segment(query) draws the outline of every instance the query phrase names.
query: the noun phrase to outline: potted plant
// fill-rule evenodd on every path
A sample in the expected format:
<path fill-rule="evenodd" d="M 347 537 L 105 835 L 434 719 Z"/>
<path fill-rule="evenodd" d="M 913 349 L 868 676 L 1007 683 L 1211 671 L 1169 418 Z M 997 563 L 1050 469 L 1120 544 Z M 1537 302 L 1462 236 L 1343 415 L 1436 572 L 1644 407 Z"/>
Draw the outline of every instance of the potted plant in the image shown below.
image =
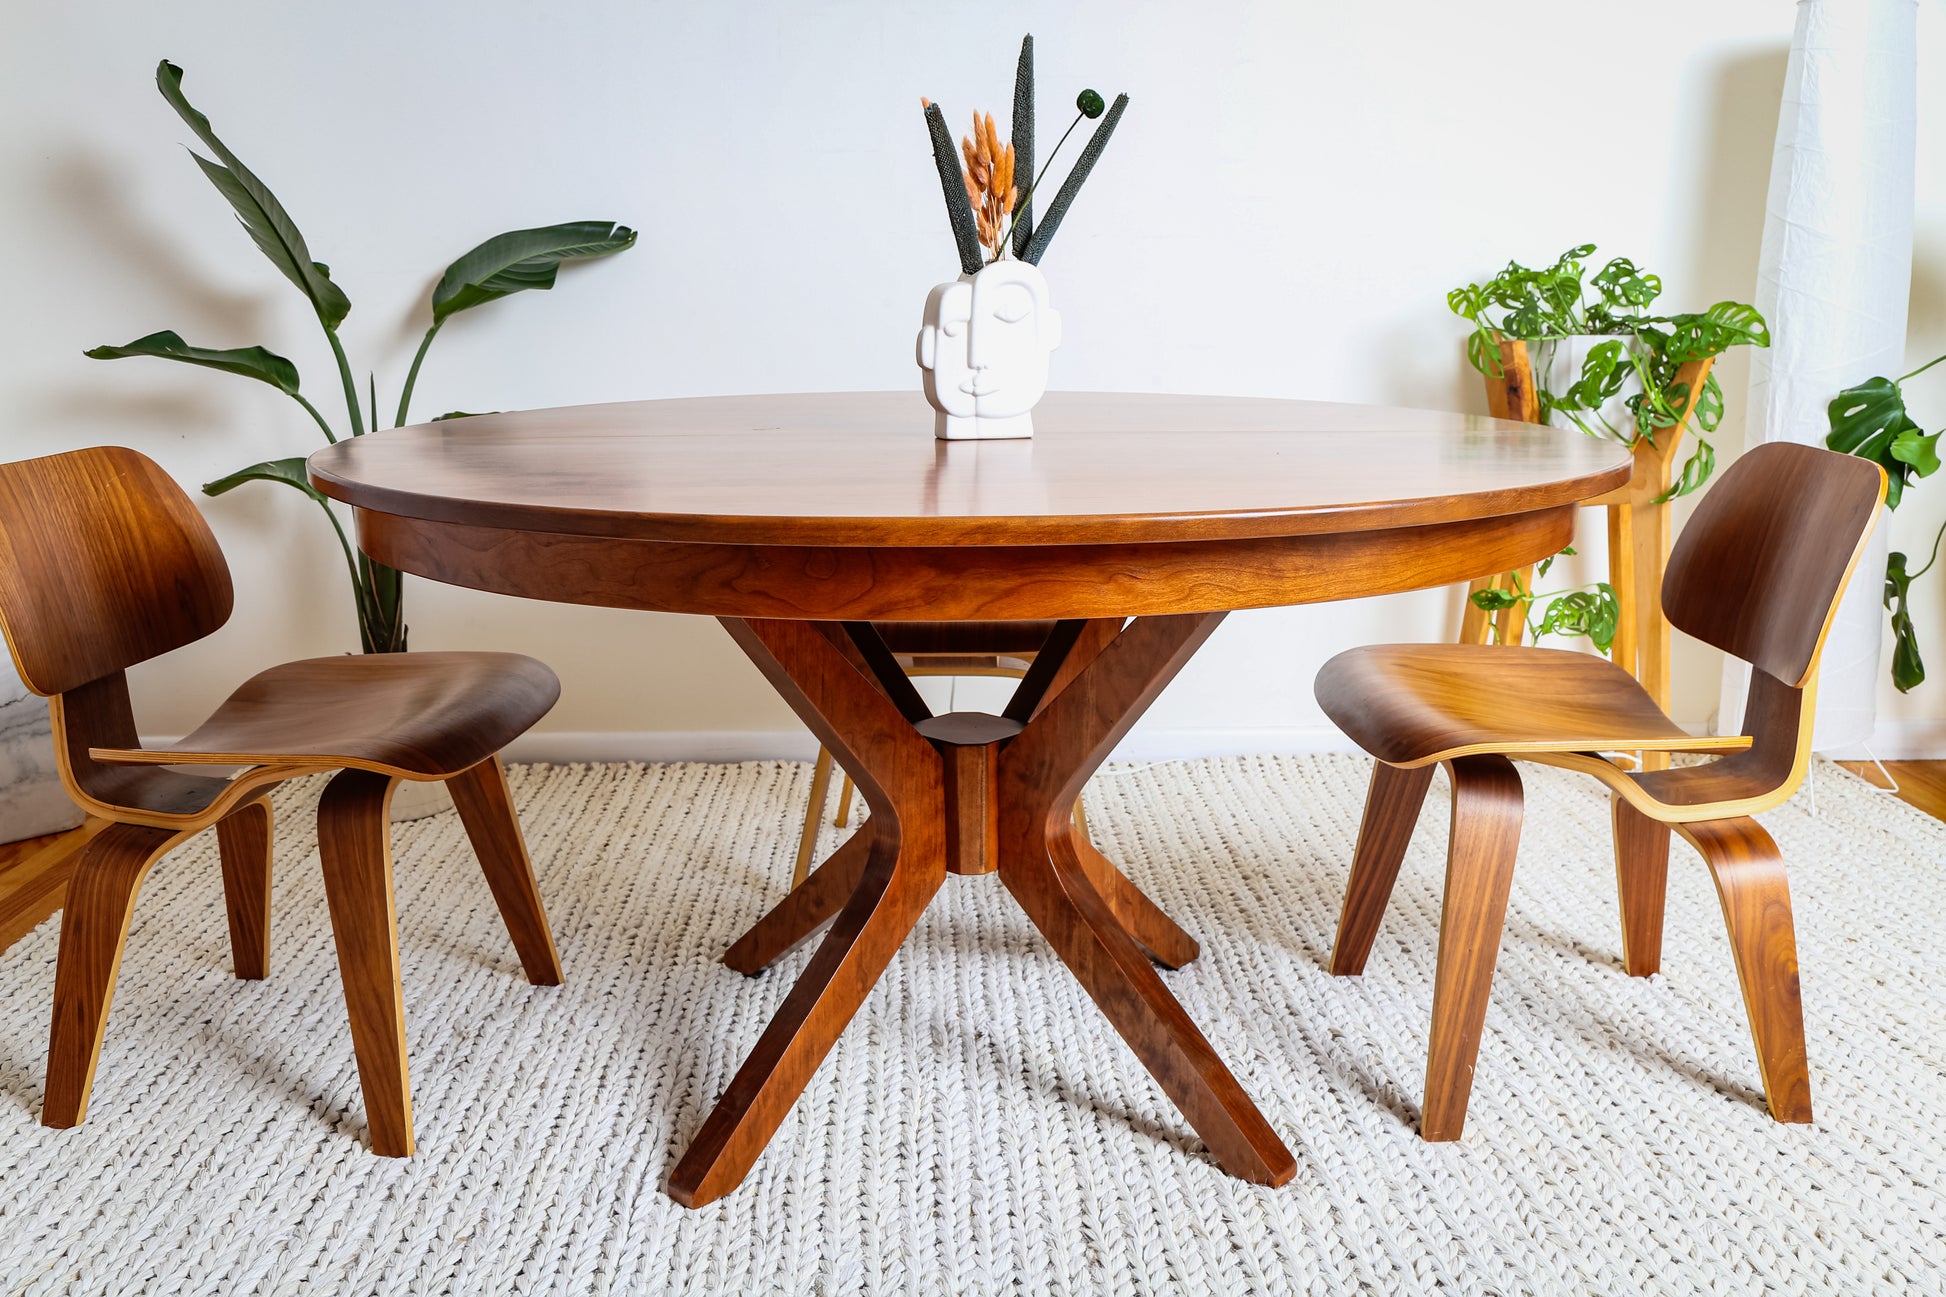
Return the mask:
<path fill-rule="evenodd" d="M 1877 461 L 1887 474 L 1886 508 L 1897 509 L 1906 487 L 1915 479 L 1929 476 L 1940 468 L 1939 443 L 1941 432 L 1925 433 L 1908 412 L 1901 384 L 1946 360 L 1942 355 L 1895 380 L 1876 376 L 1843 391 L 1827 405 L 1828 448 Z M 1890 615 L 1895 644 L 1890 672 L 1899 691 L 1907 693 L 1924 681 L 1925 671 L 1909 610 L 1909 592 L 1912 582 L 1929 571 L 1937 560 L 1942 536 L 1946 536 L 1946 524 L 1941 525 L 1924 566 L 1909 572 L 1907 554 L 1895 551 L 1888 554 L 1882 599 Z"/>
<path fill-rule="evenodd" d="M 1660 277 L 1621 256 L 1589 273 L 1594 244 L 1582 244 L 1565 251 L 1552 265 L 1532 269 L 1513 261 L 1487 282 L 1467 284 L 1448 293 L 1448 307 L 1474 326 L 1466 347 L 1470 364 L 1490 379 L 1504 379 L 1510 362 L 1531 367 L 1535 417 L 1539 422 L 1568 424 L 1629 447 L 1637 455 L 1639 504 L 1659 506 L 1702 487 L 1714 470 L 1715 450 L 1710 437 L 1721 422 L 1725 400 L 1710 362 L 1733 346 L 1770 344 L 1765 321 L 1752 305 L 1724 300 L 1696 313 L 1656 314 L 1650 309 L 1663 292 Z M 1554 603 L 1526 623 L 1535 634 L 1585 634 L 1605 653 L 1623 616 L 1608 582 L 1556 594 Z M 1525 610 L 1536 599 L 1516 573 L 1470 597 L 1482 611 Z M 1669 466 L 1685 427 L 1695 432 L 1695 444 L 1678 473 L 1669 478 Z"/>
<path fill-rule="evenodd" d="M 189 103 L 182 90 L 183 70 L 164 59 L 156 69 L 159 92 L 215 157 L 191 153 L 196 163 L 229 204 L 255 245 L 309 302 L 330 350 L 342 391 L 345 417 L 339 429 L 303 394 L 296 364 L 262 347 L 210 348 L 192 345 L 170 329 L 151 333 L 124 345 L 95 347 L 83 353 L 93 359 L 156 358 L 200 366 L 269 384 L 292 398 L 329 443 L 380 427 L 381 416 L 375 374 L 368 370 L 362 405 L 355 374 L 337 332 L 352 306 L 327 265 L 315 260 L 293 219 L 263 181 L 215 134 L 208 118 Z M 433 341 L 453 315 L 526 289 L 552 289 L 562 263 L 610 256 L 635 245 L 636 231 L 608 221 L 577 221 L 541 228 L 510 231 L 486 240 L 451 263 L 430 293 L 430 321 L 400 388 L 392 426 L 406 423 L 414 388 Z M 367 653 L 405 651 L 408 639 L 402 574 L 355 551 L 329 501 L 309 485 L 303 454 L 257 462 L 202 486 L 213 497 L 250 481 L 277 482 L 303 493 L 321 508 L 343 551 L 355 604 L 361 649 Z M 411 784 L 392 800 L 393 819 L 412 819 L 448 805 L 441 783 Z M 466 417 L 458 410 L 438 418 Z"/>
<path fill-rule="evenodd" d="M 164 59 L 157 68 L 157 84 L 164 98 L 214 155 L 214 160 L 191 152 L 196 164 L 231 206 L 250 239 L 309 302 L 334 359 L 345 408 L 344 433 L 356 437 L 380 425 L 376 376 L 368 371 L 364 404 L 338 332 L 352 305 L 326 265 L 313 259 L 303 235 L 273 193 L 215 134 L 208 118 L 190 104 L 182 92 L 182 69 Z M 431 320 L 405 377 L 393 418 L 394 426 L 405 424 L 415 384 L 434 338 L 453 315 L 522 290 L 551 288 L 563 262 L 608 256 L 632 247 L 636 232 L 607 221 L 579 221 L 536 229 L 516 230 L 488 239 L 451 264 L 432 291 L 430 302 Z M 368 653 L 406 650 L 402 574 L 355 552 L 328 500 L 309 486 L 303 455 L 262 461 L 203 485 L 206 494 L 217 496 L 251 480 L 277 482 L 300 491 L 317 503 L 334 530 L 345 557 L 353 591 L 362 649 Z M 167 329 L 118 346 L 99 346 L 83 353 L 94 359 L 149 357 L 191 364 L 263 382 L 287 394 L 306 414 L 328 443 L 340 439 L 329 420 L 302 392 L 296 364 L 260 346 L 218 349 L 191 345 Z"/>

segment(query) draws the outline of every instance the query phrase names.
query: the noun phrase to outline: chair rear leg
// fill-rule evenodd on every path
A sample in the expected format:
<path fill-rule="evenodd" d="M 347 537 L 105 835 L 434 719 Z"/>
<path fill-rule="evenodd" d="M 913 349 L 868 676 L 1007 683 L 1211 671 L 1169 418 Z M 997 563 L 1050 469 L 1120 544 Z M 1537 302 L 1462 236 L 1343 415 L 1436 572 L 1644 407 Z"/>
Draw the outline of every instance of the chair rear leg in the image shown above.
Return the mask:
<path fill-rule="evenodd" d="M 1772 839 L 1756 821 L 1747 817 L 1677 826 L 1702 855 L 1715 880 L 1752 1031 L 1769 1111 L 1781 1123 L 1811 1123 L 1812 1114 L 1793 919 L 1785 865 Z"/>
<path fill-rule="evenodd" d="M 1335 975 L 1362 974 L 1435 769 L 1432 764 L 1408 769 L 1380 762 L 1375 765 L 1329 969 Z"/>
<path fill-rule="evenodd" d="M 67 886 L 62 916 L 42 1125 L 70 1129 L 84 1120 L 100 1051 L 107 1015 L 138 890 L 156 860 L 188 835 L 165 829 L 113 823 L 90 840 L 79 855 Z"/>
<path fill-rule="evenodd" d="M 821 745 L 815 761 L 812 786 L 800 835 L 791 884 L 793 889 L 802 884 L 809 875 L 811 857 L 814 850 L 827 798 L 832 764 L 831 752 Z"/>
<path fill-rule="evenodd" d="M 1649 818 L 1618 795 L 1613 798 L 1613 826 L 1625 969 L 1631 976 L 1646 977 L 1658 972 L 1662 941 L 1671 830 L 1669 826 Z"/>
<path fill-rule="evenodd" d="M 235 809 L 217 824 L 217 830 L 234 973 L 238 979 L 259 980 L 268 975 L 270 944 L 270 912 L 269 895 L 272 872 L 273 816 L 268 801 L 260 798 Z"/>
<path fill-rule="evenodd" d="M 1510 761 L 1500 754 L 1460 757 L 1447 763 L 1454 788 L 1451 838 L 1443 902 L 1421 1134 L 1429 1142 L 1461 1138 L 1503 925 L 1522 820 L 1523 798 L 1519 775 Z"/>
<path fill-rule="evenodd" d="M 388 821 L 389 804 L 396 779 L 367 771 L 346 770 L 331 779 L 319 806 L 319 845 L 326 893 L 374 1154 L 409 1157 L 414 1147 Z"/>
<path fill-rule="evenodd" d="M 446 781 L 529 981 L 535 985 L 560 985 L 564 976 L 500 760 L 497 755 Z"/>

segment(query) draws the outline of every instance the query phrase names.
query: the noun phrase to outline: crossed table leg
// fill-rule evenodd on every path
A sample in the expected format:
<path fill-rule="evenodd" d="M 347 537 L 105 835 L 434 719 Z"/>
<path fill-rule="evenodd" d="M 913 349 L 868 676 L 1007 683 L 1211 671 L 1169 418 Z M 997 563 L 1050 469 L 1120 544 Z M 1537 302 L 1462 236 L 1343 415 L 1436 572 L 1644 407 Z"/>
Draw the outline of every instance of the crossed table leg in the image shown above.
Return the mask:
<path fill-rule="evenodd" d="M 1005 886 L 1200 1135 L 1225 1171 L 1249 1181 L 1280 1186 L 1295 1174 L 1292 1156 L 1159 977 L 1151 959 L 1173 968 L 1196 957 L 1197 944 L 1071 827 L 1073 805 L 1088 777 L 1222 619 L 1213 613 L 1140 618 L 1116 634 L 1113 623 L 1063 622 L 1001 717 L 966 712 L 933 717 L 868 624 L 724 619 L 726 629 L 856 781 L 871 817 L 829 860 L 730 947 L 725 964 L 754 974 L 831 924 L 810 963 L 674 1169 L 668 1192 L 685 1206 L 703 1206 L 737 1187 L 948 874 L 998 871 Z"/>

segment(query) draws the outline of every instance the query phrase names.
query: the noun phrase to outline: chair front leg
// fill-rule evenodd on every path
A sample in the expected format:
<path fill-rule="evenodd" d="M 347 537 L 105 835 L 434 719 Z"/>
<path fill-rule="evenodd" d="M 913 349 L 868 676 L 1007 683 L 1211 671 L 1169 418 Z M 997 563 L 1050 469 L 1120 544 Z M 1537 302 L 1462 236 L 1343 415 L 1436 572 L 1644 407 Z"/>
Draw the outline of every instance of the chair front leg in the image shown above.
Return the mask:
<path fill-rule="evenodd" d="M 1677 826 L 1677 830 L 1701 853 L 1716 883 L 1756 1049 L 1769 1112 L 1779 1122 L 1807 1124 L 1813 1121 L 1792 911 L 1785 865 L 1772 839 L 1755 820 L 1745 817 Z"/>
<path fill-rule="evenodd" d="M 319 841 L 323 875 L 361 1085 L 367 1109 L 373 1152 L 382 1156 L 408 1157 L 414 1147 L 388 817 L 395 778 L 360 770 L 344 770 L 327 785 L 319 805 Z"/>
<path fill-rule="evenodd" d="M 270 889 L 272 874 L 273 816 L 267 799 L 259 798 L 236 808 L 216 825 L 234 973 L 238 979 L 259 980 L 268 976 L 270 945 Z"/>
<path fill-rule="evenodd" d="M 1421 1135 L 1427 1141 L 1454 1141 L 1461 1136 L 1503 927 L 1522 819 L 1523 795 L 1518 773 L 1508 758 L 1496 754 L 1459 757 L 1447 763 L 1452 782 L 1453 806 L 1448 866 L 1443 901 Z"/>
<path fill-rule="evenodd" d="M 1646 977 L 1658 972 L 1661 953 L 1671 830 L 1669 826 L 1649 818 L 1618 795 L 1614 796 L 1612 816 L 1625 969 L 1630 976 Z"/>
<path fill-rule="evenodd" d="M 155 861 L 189 835 L 165 829 L 113 823 L 89 841 L 76 861 L 63 905 L 42 1124 L 54 1128 L 71 1128 L 84 1120 L 104 1033 L 107 1015 L 138 890 Z"/>
<path fill-rule="evenodd" d="M 1329 969 L 1334 975 L 1353 976 L 1362 974 L 1434 772 L 1434 764 L 1412 768 L 1403 768 L 1376 761 Z"/>
<path fill-rule="evenodd" d="M 496 755 L 445 781 L 531 985 L 559 986 L 564 976 L 500 759 Z"/>

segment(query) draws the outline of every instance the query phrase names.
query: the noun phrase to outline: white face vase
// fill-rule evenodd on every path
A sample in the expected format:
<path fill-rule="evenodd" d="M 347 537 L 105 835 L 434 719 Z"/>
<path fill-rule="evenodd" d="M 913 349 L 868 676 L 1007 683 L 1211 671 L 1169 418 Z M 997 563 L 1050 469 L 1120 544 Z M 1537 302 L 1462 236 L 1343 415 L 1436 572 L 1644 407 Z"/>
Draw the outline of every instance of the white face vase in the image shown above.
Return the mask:
<path fill-rule="evenodd" d="M 937 412 L 934 431 L 940 439 L 1031 437 L 1031 410 L 1046 391 L 1050 352 L 1060 344 L 1061 317 L 1051 304 L 1047 282 L 1035 266 L 1019 260 L 1001 260 L 970 276 L 936 286 L 929 295 L 917 344 L 917 360 L 924 373 L 924 393 Z"/>

